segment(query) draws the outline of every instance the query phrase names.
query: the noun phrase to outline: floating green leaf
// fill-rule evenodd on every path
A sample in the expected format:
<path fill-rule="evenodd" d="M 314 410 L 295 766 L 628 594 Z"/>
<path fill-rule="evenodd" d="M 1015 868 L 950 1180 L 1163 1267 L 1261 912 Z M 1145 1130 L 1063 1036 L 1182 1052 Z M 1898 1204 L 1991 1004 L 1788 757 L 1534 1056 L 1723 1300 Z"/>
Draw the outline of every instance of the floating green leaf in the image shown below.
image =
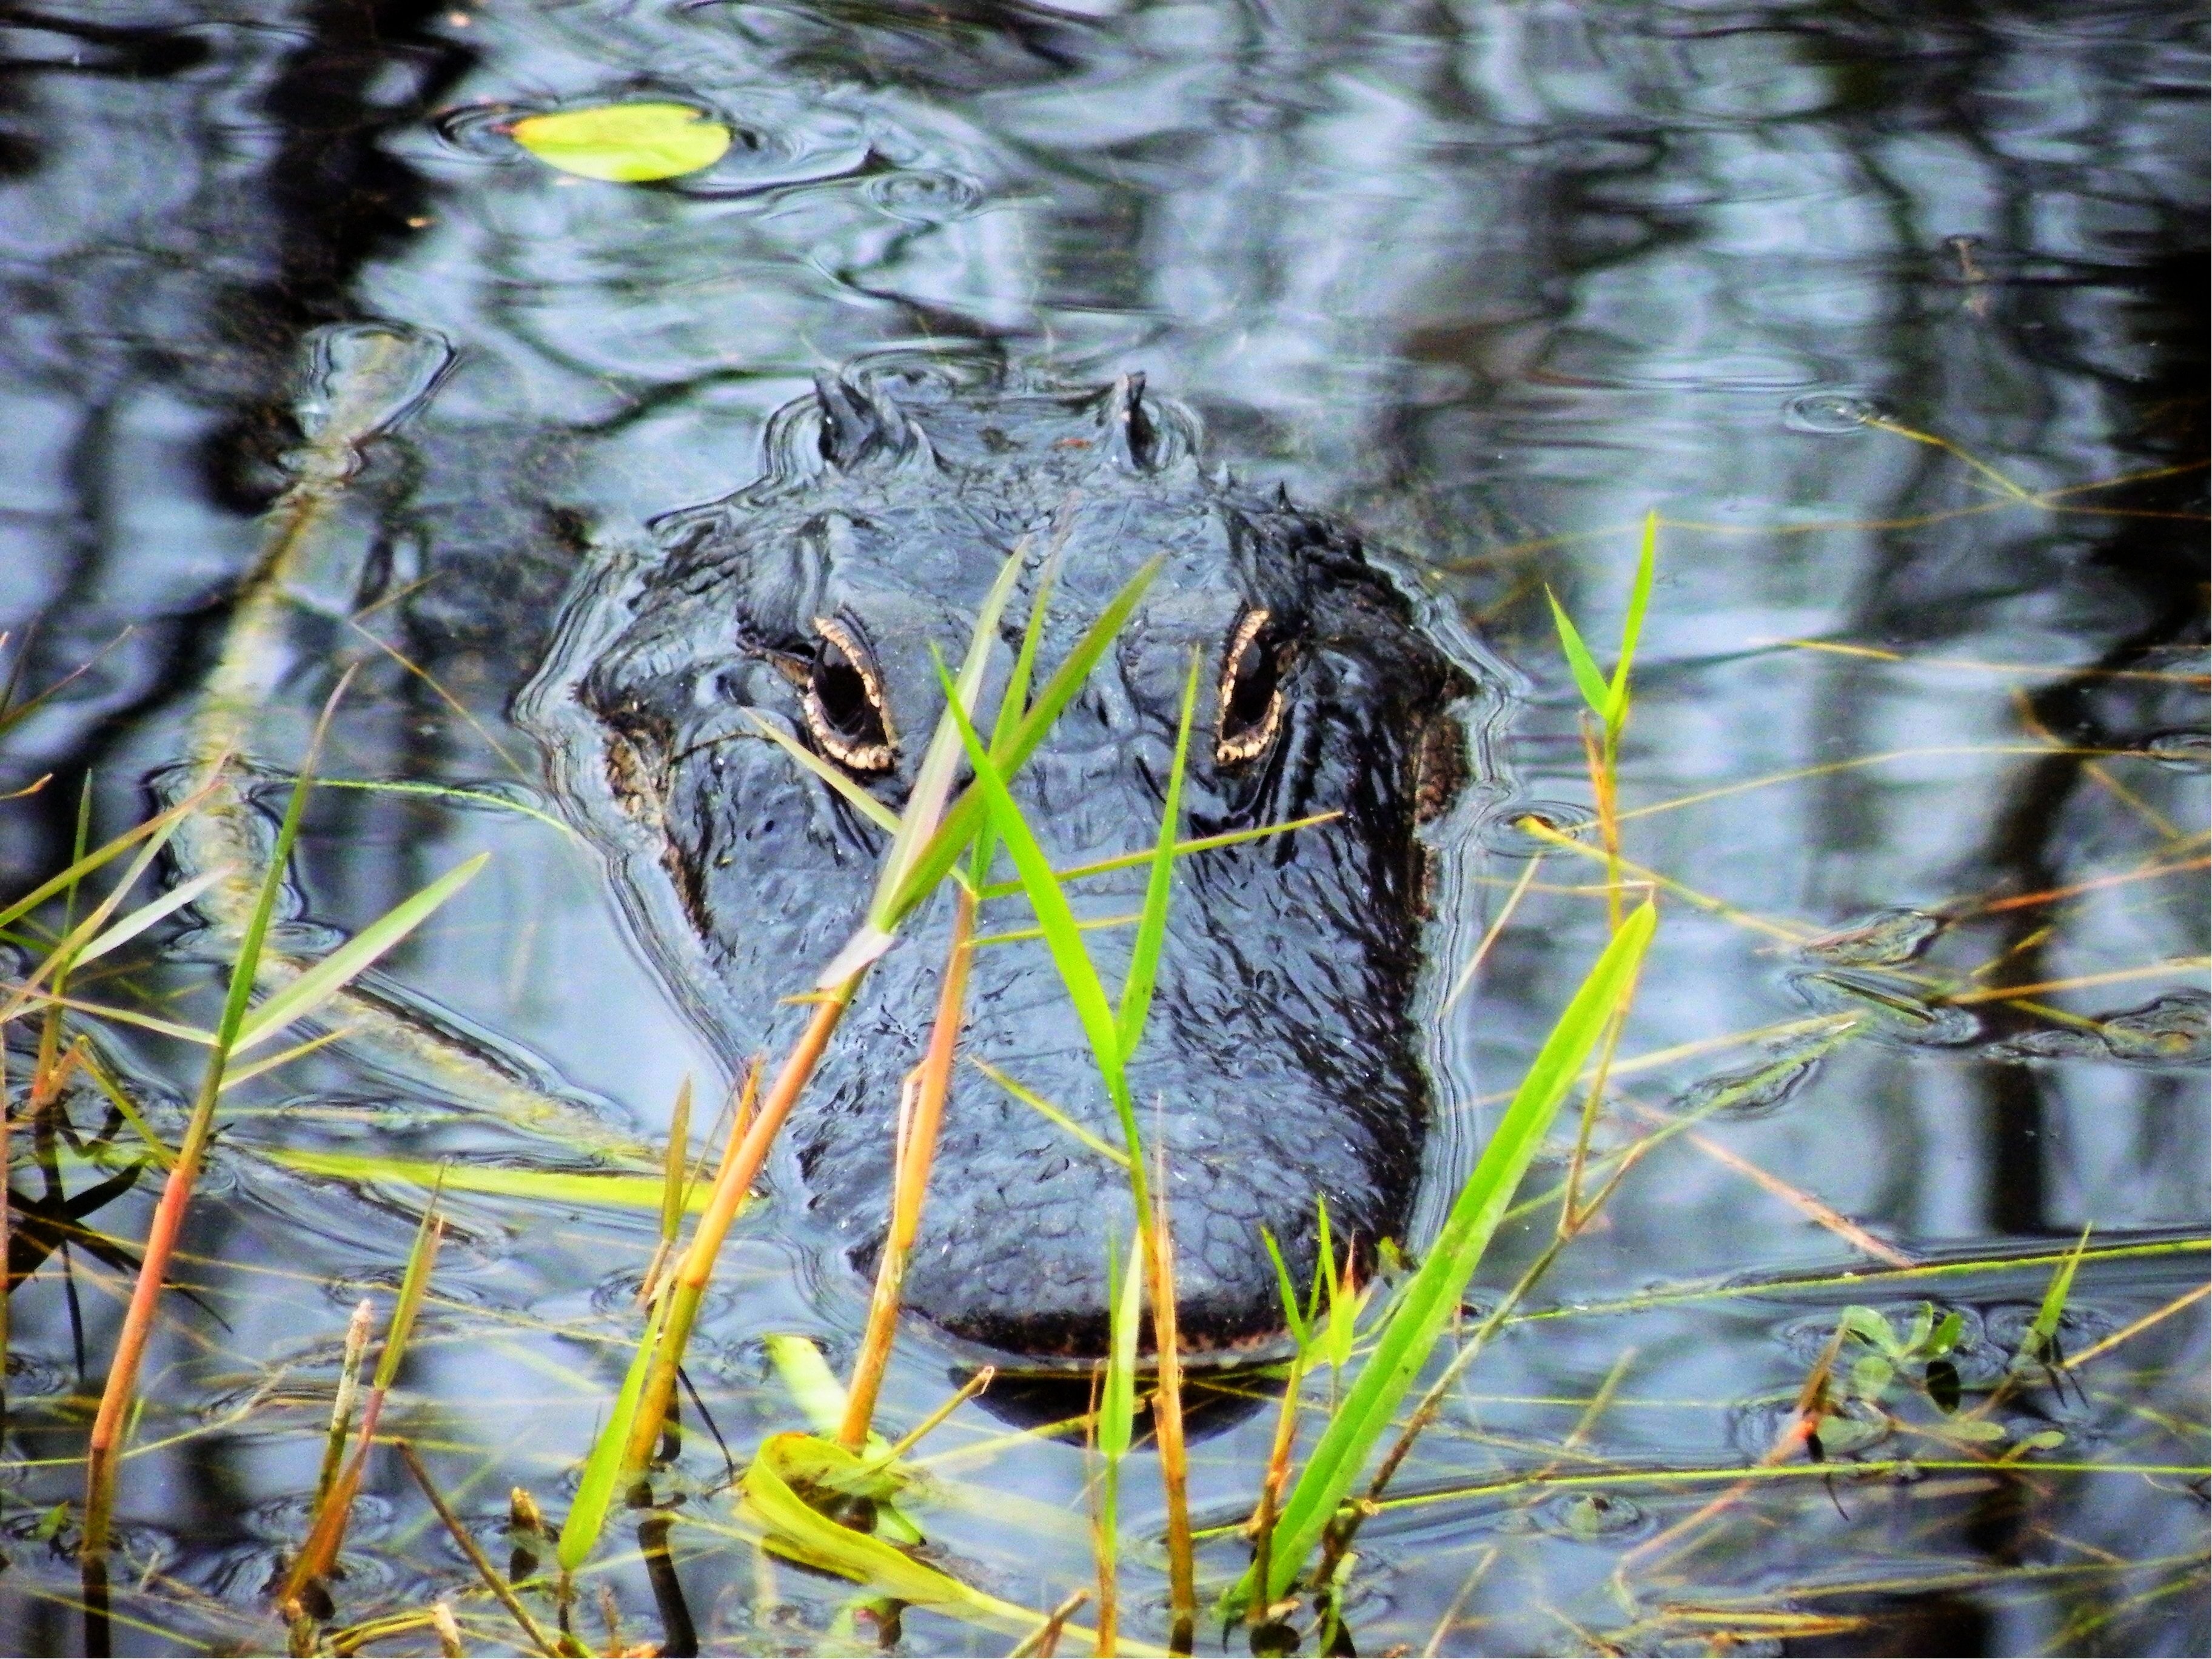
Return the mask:
<path fill-rule="evenodd" d="M 669 102 L 648 101 L 598 106 L 527 117 L 514 123 L 511 134 L 519 144 L 548 165 L 575 175 L 608 182 L 629 183 L 656 181 L 694 173 L 710 166 L 725 154 L 732 140 L 729 129 L 691 106 Z"/>

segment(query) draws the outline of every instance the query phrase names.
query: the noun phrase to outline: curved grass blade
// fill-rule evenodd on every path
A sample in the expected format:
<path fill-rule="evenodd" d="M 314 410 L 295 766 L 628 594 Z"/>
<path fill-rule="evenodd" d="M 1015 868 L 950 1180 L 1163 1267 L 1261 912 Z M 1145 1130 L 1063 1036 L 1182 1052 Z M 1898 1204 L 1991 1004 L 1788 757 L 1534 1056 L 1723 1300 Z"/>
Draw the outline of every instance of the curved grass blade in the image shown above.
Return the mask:
<path fill-rule="evenodd" d="M 1124 1064 L 1134 1054 L 1142 1036 L 1155 986 L 1158 960 L 1164 944 L 1182 793 L 1199 682 L 1199 658 L 1194 650 L 1185 684 L 1172 763 L 1165 789 L 1160 833 L 1152 862 L 1143 910 L 1119 1003 L 1116 1024 L 1120 1048 Z"/>
<path fill-rule="evenodd" d="M 665 1296 L 655 1300 L 611 1413 L 593 1443 L 556 1544 L 556 1557 L 563 1574 L 574 1575 L 588 1558 L 600 1536 L 614 1493 L 623 1474 L 623 1455 L 642 1396 L 668 1301 Z"/>
<path fill-rule="evenodd" d="M 1556 1113 L 1613 1017 L 1630 994 L 1656 921 L 1656 909 L 1648 900 L 1624 921 L 1553 1029 L 1475 1168 L 1461 1189 L 1443 1229 L 1284 1504 L 1274 1541 L 1269 1584 L 1259 1587 L 1249 1570 L 1230 1594 L 1233 1604 L 1247 1607 L 1256 1593 L 1271 1604 L 1288 1590 L 1431 1352 Z"/>
<path fill-rule="evenodd" d="M 1659 517 L 1656 508 L 1648 510 L 1643 527 L 1638 566 L 1623 625 L 1620 655 L 1600 713 L 1608 729 L 1616 738 L 1627 716 L 1629 703 L 1629 681 L 1655 576 Z"/>
<path fill-rule="evenodd" d="M 866 922 L 817 977 L 817 989 L 826 989 L 842 982 L 882 955 L 909 908 L 897 902 L 913 872 L 944 828 L 945 805 L 955 778 L 962 743 L 953 719 L 956 709 L 964 720 L 978 697 L 1000 615 L 1027 557 L 1026 538 L 1014 548 L 978 610 L 957 681 L 947 686 L 947 702 L 923 757 L 884 858 Z M 932 890 L 957 858 L 957 847 L 923 890 Z"/>
<path fill-rule="evenodd" d="M 1607 680 L 1571 619 L 1547 584 L 1545 590 L 1561 646 L 1585 702 L 1601 720 L 1605 718 L 1611 695 Z"/>
<path fill-rule="evenodd" d="M 994 754 L 998 768 L 1004 778 L 1014 775 L 1039 744 L 1067 703 L 1073 698 L 1164 565 L 1165 555 L 1157 555 L 1137 570 L 1108 605 L 1050 677 L 1008 736 L 1002 751 Z M 984 793 L 972 787 L 960 796 L 912 866 L 890 905 L 890 925 L 895 926 L 927 896 L 976 836 L 987 815 Z"/>
<path fill-rule="evenodd" d="M 313 964 L 264 1001 L 241 1026 L 230 1047 L 231 1053 L 243 1052 L 319 1007 L 392 947 L 481 872 L 491 855 L 484 852 L 465 861 L 374 921 L 337 949 Z"/>
<path fill-rule="evenodd" d="M 1014 1636 L 1026 1636 L 1037 1626 L 1036 1613 L 992 1597 L 906 1554 L 882 1540 L 835 1522 L 811 1508 L 794 1491 L 782 1471 L 787 1462 L 805 1455 L 814 1448 L 811 1436 L 790 1434 L 770 1437 L 746 1473 L 743 1488 L 745 1505 L 767 1533 L 769 1547 L 778 1553 L 907 1601 Z M 1068 1635 L 1089 1639 L 1094 1632 L 1070 1626 Z M 1124 1645 L 1123 1652 L 1155 1652 Z"/>

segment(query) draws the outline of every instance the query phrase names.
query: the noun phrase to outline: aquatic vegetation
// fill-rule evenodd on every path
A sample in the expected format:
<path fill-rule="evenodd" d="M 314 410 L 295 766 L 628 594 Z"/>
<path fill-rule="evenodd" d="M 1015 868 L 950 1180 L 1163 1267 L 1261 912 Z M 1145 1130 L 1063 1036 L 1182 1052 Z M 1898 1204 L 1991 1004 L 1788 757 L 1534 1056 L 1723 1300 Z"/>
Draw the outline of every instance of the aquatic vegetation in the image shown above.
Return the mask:
<path fill-rule="evenodd" d="M 598 1652 L 2198 1652 L 2206 1623 L 2205 824 L 2201 317 L 2193 20 L 2098 6 L 2059 19 L 1752 10 L 1735 27 L 1474 4 L 1381 32 L 1329 9 L 804 7 L 312 8 L 279 30 L 42 13 L 21 29 L 0 164 L 13 217 L 0 361 L 8 428 L 0 993 L 9 1166 L 0 1632 L 25 1651 Z M 1233 1366 L 1179 1365 L 1168 1164 L 1142 1065 L 1178 968 L 1162 918 L 1204 902 L 1223 848 L 1318 857 L 1328 814 L 1224 825 L 1182 790 L 1191 716 L 1147 734 L 1158 823 L 1071 851 L 1023 755 L 1129 635 L 1105 580 L 1053 599 L 1054 647 L 1091 641 L 1082 672 L 1040 675 L 1036 630 L 934 613 L 915 629 L 951 672 L 926 791 L 871 791 L 770 720 L 738 738 L 860 829 L 866 909 L 784 975 L 775 1041 L 688 1031 L 506 702 L 580 552 L 722 479 L 806 377 L 860 354 L 890 377 L 1150 371 L 1207 414 L 1215 455 L 1389 533 L 1438 613 L 1471 623 L 1522 678 L 1493 795 L 1424 833 L 1474 850 L 1423 882 L 1420 1057 L 1441 1081 L 1426 1200 L 1405 1239 L 1352 1237 L 1340 1204 L 1248 1242 L 1286 1328 Z M 1105 1356 L 1087 1372 L 997 1370 L 914 1314 L 937 1116 L 957 1079 L 1055 1146 L 1116 1218 Z M 866 1292 L 777 1152 L 832 1030 L 917 1068 L 878 1103 L 889 1226 Z M 963 1040 L 1007 951 L 1040 963 L 1074 1067 Z M 848 988 L 896 950 L 933 993 L 883 1023 Z M 1290 1017 L 1301 986 L 1255 951 L 1248 982 Z"/>
<path fill-rule="evenodd" d="M 592 106 L 526 116 L 514 121 L 509 130 L 515 143 L 548 165 L 579 177 L 615 183 L 645 183 L 683 176 L 710 167 L 729 149 L 732 137 L 727 126 L 690 106 L 659 100 Z"/>

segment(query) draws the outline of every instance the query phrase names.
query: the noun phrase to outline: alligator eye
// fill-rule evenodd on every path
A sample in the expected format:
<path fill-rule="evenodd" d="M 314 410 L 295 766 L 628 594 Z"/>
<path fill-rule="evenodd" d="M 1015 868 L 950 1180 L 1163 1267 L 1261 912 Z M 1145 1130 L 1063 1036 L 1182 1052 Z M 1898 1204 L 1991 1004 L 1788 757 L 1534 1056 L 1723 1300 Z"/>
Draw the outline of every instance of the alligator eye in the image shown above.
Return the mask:
<path fill-rule="evenodd" d="M 821 639 L 801 696 L 805 720 L 815 739 L 830 757 L 855 772 L 889 771 L 896 757 L 896 738 L 873 657 L 848 626 L 834 619 L 817 617 L 814 623 Z"/>
<path fill-rule="evenodd" d="M 1262 607 L 1247 611 L 1231 636 L 1224 653 L 1218 690 L 1219 722 L 1216 746 L 1217 763 L 1232 765 L 1252 760 L 1265 751 L 1276 736 L 1282 714 L 1281 672 L 1285 663 L 1285 651 L 1269 627 L 1271 613 Z"/>

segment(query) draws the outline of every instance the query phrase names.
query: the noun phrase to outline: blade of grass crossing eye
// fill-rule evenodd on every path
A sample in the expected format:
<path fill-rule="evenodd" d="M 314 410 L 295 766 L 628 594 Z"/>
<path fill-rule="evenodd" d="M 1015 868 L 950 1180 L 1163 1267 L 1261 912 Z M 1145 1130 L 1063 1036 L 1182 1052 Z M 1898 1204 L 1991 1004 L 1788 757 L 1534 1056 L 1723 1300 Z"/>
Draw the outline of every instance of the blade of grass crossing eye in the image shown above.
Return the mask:
<path fill-rule="evenodd" d="M 1199 685 L 1199 659 L 1194 651 L 1184 689 L 1171 767 L 1165 787 L 1160 832 L 1149 876 L 1144 907 L 1117 1012 L 1117 1031 L 1123 1062 L 1133 1055 L 1141 1037 L 1156 982 L 1158 961 L 1164 947 L 1180 814 L 1180 799 Z"/>
<path fill-rule="evenodd" d="M 1547 585 L 1545 590 L 1563 650 L 1584 701 L 1601 720 L 1605 718 L 1611 694 L 1605 678 L 1562 606 Z"/>
<path fill-rule="evenodd" d="M 1065 896 L 1042 848 L 1015 804 L 1005 780 L 963 713 L 951 704 L 992 823 L 1020 875 L 1053 957 L 1123 1125 L 1133 1182 L 1142 1178 L 1133 1111 L 1128 1100 L 1116 1021 Z"/>
<path fill-rule="evenodd" d="M 957 679 L 947 685 L 947 704 L 921 763 L 897 835 L 885 860 L 870 914 L 871 922 L 888 931 L 890 927 L 890 908 L 915 860 L 937 830 L 956 775 L 963 738 L 954 712 L 963 720 L 971 714 L 982 683 L 1000 617 L 1026 559 L 1026 539 L 1011 553 L 978 612 L 969 645 Z"/>
<path fill-rule="evenodd" d="M 756 710 L 747 708 L 743 712 L 762 735 L 776 744 L 799 765 L 823 781 L 859 812 L 895 836 L 900 826 L 900 817 L 860 787 L 847 774 L 818 757 Z"/>
<path fill-rule="evenodd" d="M 924 753 L 882 864 L 866 921 L 817 976 L 816 988 L 825 991 L 844 983 L 883 954 L 906 915 L 951 869 L 957 853 L 957 846 L 916 890 L 915 864 L 944 842 L 945 807 L 956 773 L 961 745 L 951 717 L 954 710 L 969 711 L 978 695 L 1000 615 L 1025 560 L 1026 539 L 1013 549 L 978 610 L 957 684 L 948 684 L 945 705 Z M 915 892 L 912 902 L 899 903 L 902 893 Z M 963 844 L 973 828 L 959 838 Z"/>
<path fill-rule="evenodd" d="M 240 1028 L 231 1045 L 234 1052 L 243 1052 L 313 1012 L 397 944 L 482 871 L 491 855 L 485 852 L 473 857 L 394 907 L 266 1000 Z"/>
<path fill-rule="evenodd" d="M 1012 777 L 1032 753 L 1112 642 L 1165 561 L 1163 554 L 1149 561 L 1132 576 L 1055 670 L 1011 733 L 996 764 L 1003 776 Z M 985 796 L 973 787 L 961 795 L 907 874 L 903 886 L 890 907 L 893 927 L 923 900 L 969 846 L 986 817 Z"/>
<path fill-rule="evenodd" d="M 991 742 L 991 753 L 1003 760 L 1026 708 L 1036 657 L 1066 539 L 1056 538 L 1042 568 L 1016 660 L 996 713 Z M 986 814 L 982 827 L 975 835 L 970 867 L 972 881 L 979 884 L 987 878 L 995 850 L 995 839 Z"/>
<path fill-rule="evenodd" d="M 667 1304 L 666 1296 L 655 1300 L 610 1415 L 592 1446 L 556 1545 L 556 1559 L 564 1573 L 574 1575 L 589 1556 L 603 1530 L 608 1510 L 623 1472 L 623 1455 L 641 1400 Z"/>
<path fill-rule="evenodd" d="M 1279 1600 L 1297 1577 L 1435 1346 L 1547 1131 L 1617 1008 L 1631 994 L 1656 919 L 1648 901 L 1625 920 L 1555 1024 L 1473 1171 L 1456 1196 L 1444 1225 L 1299 1476 L 1283 1507 L 1270 1565 L 1272 1583 L 1258 1587 L 1249 1570 L 1231 1596 L 1246 1607 L 1255 1593 Z"/>
<path fill-rule="evenodd" d="M 1655 575 L 1659 518 L 1656 508 L 1648 510 L 1643 530 L 1638 568 L 1624 622 L 1620 654 L 1601 714 L 1608 729 L 1617 734 L 1627 714 L 1631 669 L 1638 647 Z"/>

